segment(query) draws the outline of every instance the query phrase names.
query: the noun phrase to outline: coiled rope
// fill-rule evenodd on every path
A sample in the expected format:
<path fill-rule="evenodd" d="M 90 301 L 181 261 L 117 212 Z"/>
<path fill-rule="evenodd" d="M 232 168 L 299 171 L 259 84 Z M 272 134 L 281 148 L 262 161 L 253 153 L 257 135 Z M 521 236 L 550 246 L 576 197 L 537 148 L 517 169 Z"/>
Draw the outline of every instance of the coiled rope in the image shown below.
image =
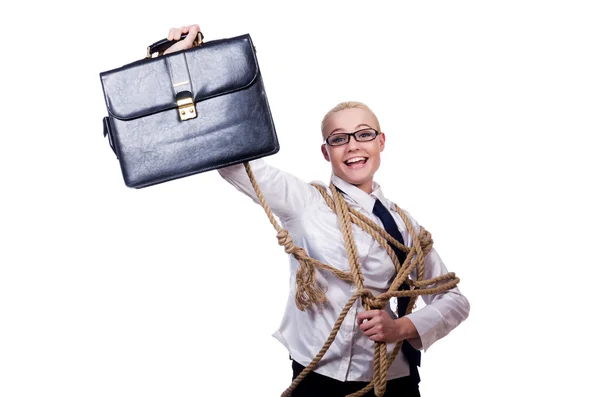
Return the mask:
<path fill-rule="evenodd" d="M 308 256 L 304 249 L 295 245 L 287 230 L 281 227 L 267 204 L 254 176 L 249 163 L 245 161 L 244 166 L 256 194 L 271 223 L 277 232 L 277 238 L 280 245 L 284 247 L 286 253 L 293 255 L 299 264 L 296 276 L 297 290 L 295 299 L 298 309 L 304 311 L 314 305 L 322 305 L 327 301 L 325 293 L 316 283 L 316 269 L 328 271 L 345 281 L 352 282 L 357 286 L 357 290 L 348 301 L 339 315 L 329 336 L 318 353 L 308 366 L 295 378 L 290 386 L 282 393 L 281 397 L 290 397 L 292 392 L 309 373 L 314 370 L 333 342 L 348 312 L 359 297 L 365 310 L 383 309 L 391 298 L 410 297 L 406 315 L 411 312 L 418 296 L 434 294 L 454 288 L 460 281 L 453 272 L 427 280 L 423 280 L 425 256 L 429 253 L 433 245 L 431 234 L 421 226 L 418 235 L 405 213 L 395 204 L 396 210 L 404 222 L 413 241 L 412 247 L 407 247 L 400 243 L 374 222 L 348 206 L 341 193 L 330 183 L 331 197 L 323 186 L 312 184 L 321 194 L 328 205 L 338 217 L 350 265 L 350 272 L 342 271 Z M 361 272 L 351 227 L 352 222 L 370 234 L 386 251 L 390 256 L 396 269 L 396 276 L 387 292 L 374 296 L 372 292 L 363 286 L 364 278 Z M 361 397 L 374 388 L 376 397 L 383 396 L 386 389 L 388 369 L 400 350 L 403 341 L 398 341 L 388 358 L 387 353 L 387 344 L 383 342 L 375 342 L 373 368 L 373 380 L 364 388 L 346 397 Z M 401 264 L 396 254 L 388 244 L 388 241 L 407 254 L 405 261 Z M 417 280 L 410 280 L 409 275 L 417 268 Z M 403 283 L 409 284 L 409 290 L 398 290 Z"/>

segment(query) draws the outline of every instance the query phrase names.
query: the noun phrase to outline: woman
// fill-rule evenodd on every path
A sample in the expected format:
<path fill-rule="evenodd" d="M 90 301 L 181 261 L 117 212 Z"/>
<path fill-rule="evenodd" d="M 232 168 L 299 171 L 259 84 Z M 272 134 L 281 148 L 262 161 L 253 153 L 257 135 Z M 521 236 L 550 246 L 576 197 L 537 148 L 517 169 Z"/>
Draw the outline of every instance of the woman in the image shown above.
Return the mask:
<path fill-rule="evenodd" d="M 470 305 L 457 287 L 423 297 L 426 307 L 406 315 L 399 307 L 399 318 L 388 304 L 380 310 L 365 310 L 359 298 L 352 304 L 339 328 L 337 335 L 318 364 L 293 390 L 292 396 L 344 396 L 362 389 L 374 378 L 373 354 L 376 342 L 382 342 L 389 355 L 397 342 L 404 341 L 402 350 L 387 369 L 385 395 L 419 396 L 417 365 L 421 363 L 419 350 L 427 350 L 433 343 L 446 335 L 468 317 Z M 364 104 L 357 102 L 344 102 L 331 109 L 324 117 L 321 127 L 323 142 L 321 152 L 332 168 L 331 185 L 320 184 L 327 195 L 340 194 L 350 210 L 354 210 L 383 228 L 407 247 L 413 246 L 416 235 L 408 229 L 420 230 L 417 222 L 404 212 L 410 226 L 404 222 L 398 208 L 384 196 L 381 188 L 373 179 L 380 165 L 380 153 L 384 150 L 386 138 L 374 113 Z M 324 196 L 316 187 L 271 166 L 260 158 L 250 163 L 252 172 L 269 206 L 293 238 L 294 244 L 316 260 L 340 270 L 350 273 L 352 260 L 341 232 L 338 216 L 329 206 Z M 290 352 L 294 379 L 308 366 L 326 341 L 340 313 L 349 300 L 357 291 L 356 283 L 345 281 L 328 271 L 316 269 L 316 284 L 326 300 L 319 306 L 300 307 L 297 303 L 296 273 L 300 263 L 290 255 L 290 295 L 281 325 L 274 335 Z M 389 290 L 398 270 L 389 252 L 366 231 L 354 226 L 352 231 L 363 289 L 377 296 Z M 220 176 L 258 203 L 258 199 L 244 166 L 240 164 L 219 169 Z M 179 40 L 165 54 L 189 48 L 199 31 L 198 24 L 181 28 L 172 28 L 168 35 L 169 40 Z M 424 258 L 424 279 L 431 279 L 449 273 L 435 249 L 431 249 Z M 405 253 L 391 246 L 398 258 L 406 257 Z M 408 303 L 406 298 L 398 300 L 400 306 Z M 179 39 L 183 33 L 189 34 L 183 41 Z M 410 277 L 416 280 L 416 269 Z"/>

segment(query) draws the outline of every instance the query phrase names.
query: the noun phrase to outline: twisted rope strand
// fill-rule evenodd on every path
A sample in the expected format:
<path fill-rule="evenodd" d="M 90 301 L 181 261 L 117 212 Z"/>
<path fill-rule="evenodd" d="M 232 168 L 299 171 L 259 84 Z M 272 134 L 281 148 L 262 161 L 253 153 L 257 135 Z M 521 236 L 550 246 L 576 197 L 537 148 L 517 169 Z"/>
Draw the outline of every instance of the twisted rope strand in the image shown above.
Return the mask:
<path fill-rule="evenodd" d="M 294 380 L 288 389 L 282 393 L 282 397 L 288 397 L 297 386 L 317 365 L 332 344 L 348 312 L 355 302 L 365 291 L 357 291 L 352 295 L 340 313 L 329 336 L 316 356 Z"/>
<path fill-rule="evenodd" d="M 340 193 L 331 185 L 336 211 L 340 225 L 350 267 L 351 272 L 353 276 L 354 282 L 359 290 L 363 289 L 364 278 L 360 270 L 360 265 L 358 261 L 358 257 L 355 242 L 352 234 L 350 217 L 347 204 L 344 199 L 341 193 Z"/>

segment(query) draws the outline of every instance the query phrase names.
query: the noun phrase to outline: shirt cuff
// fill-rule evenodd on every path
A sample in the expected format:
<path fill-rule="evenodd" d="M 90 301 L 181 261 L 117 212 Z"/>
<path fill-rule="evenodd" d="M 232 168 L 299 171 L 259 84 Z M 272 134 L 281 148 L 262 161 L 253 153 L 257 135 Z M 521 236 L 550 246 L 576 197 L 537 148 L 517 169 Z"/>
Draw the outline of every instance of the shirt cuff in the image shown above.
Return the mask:
<path fill-rule="evenodd" d="M 430 306 L 426 306 L 417 311 L 405 316 L 412 321 L 420 337 L 406 340 L 416 349 L 422 350 L 426 352 L 433 343 L 438 339 L 437 334 L 437 329 L 443 322 L 443 317 L 439 311 L 434 307 Z"/>

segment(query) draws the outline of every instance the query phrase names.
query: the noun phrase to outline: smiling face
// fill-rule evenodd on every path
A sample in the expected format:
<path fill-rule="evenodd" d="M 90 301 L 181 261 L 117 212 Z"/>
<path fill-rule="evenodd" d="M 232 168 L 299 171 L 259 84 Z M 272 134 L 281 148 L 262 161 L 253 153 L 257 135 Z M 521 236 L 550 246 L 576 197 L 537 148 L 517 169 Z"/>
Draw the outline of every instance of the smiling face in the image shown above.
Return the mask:
<path fill-rule="evenodd" d="M 323 155 L 331 164 L 334 175 L 368 193 L 372 192 L 373 177 L 380 165 L 380 154 L 385 145 L 385 135 L 381 132 L 374 140 L 366 142 L 358 142 L 352 136 L 347 144 L 339 146 L 331 146 L 325 143 L 321 147 Z M 353 107 L 333 112 L 327 116 L 322 126 L 323 138 L 325 139 L 334 133 L 350 133 L 367 128 L 379 129 L 379 124 L 373 113 L 366 109 L 359 107 Z"/>

